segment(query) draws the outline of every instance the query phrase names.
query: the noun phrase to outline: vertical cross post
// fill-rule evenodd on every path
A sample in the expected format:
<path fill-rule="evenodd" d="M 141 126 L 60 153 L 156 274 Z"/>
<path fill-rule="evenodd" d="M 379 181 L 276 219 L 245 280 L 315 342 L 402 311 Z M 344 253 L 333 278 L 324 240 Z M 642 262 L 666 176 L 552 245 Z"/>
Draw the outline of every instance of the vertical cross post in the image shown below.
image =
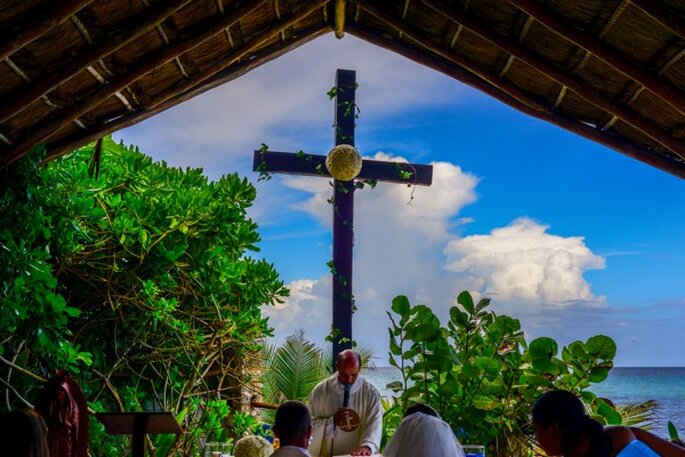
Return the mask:
<path fill-rule="evenodd" d="M 341 351 L 352 347 L 352 320 L 353 308 L 352 281 L 353 249 L 354 238 L 353 231 L 354 181 L 347 182 L 334 180 L 333 223 L 333 269 L 332 302 L 333 320 L 332 329 L 334 333 L 333 344 L 333 370 L 338 355 Z M 338 69 L 336 75 L 335 116 L 334 127 L 335 145 L 346 144 L 354 146 L 354 135 L 356 112 L 355 100 L 356 82 L 356 75 L 354 71 Z"/>

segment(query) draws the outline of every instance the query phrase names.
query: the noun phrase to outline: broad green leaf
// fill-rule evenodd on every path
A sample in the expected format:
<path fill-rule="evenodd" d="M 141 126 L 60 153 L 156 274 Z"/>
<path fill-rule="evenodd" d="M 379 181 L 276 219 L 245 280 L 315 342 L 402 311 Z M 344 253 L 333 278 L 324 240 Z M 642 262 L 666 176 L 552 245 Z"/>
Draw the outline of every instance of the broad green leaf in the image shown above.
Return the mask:
<path fill-rule="evenodd" d="M 471 294 L 467 291 L 463 291 L 458 295 L 457 302 L 464 307 L 467 312 L 472 315 L 476 313 L 474 303 Z"/>
<path fill-rule="evenodd" d="M 616 344 L 610 337 L 602 335 L 597 335 L 589 338 L 585 345 L 585 348 L 589 354 L 591 354 L 598 358 L 606 360 L 610 360 L 614 358 L 616 353 Z"/>
<path fill-rule="evenodd" d="M 396 313 L 400 315 L 402 319 L 407 319 L 409 315 L 411 306 L 409 301 L 407 297 L 403 295 L 399 295 L 392 300 L 392 304 L 391 309 Z"/>

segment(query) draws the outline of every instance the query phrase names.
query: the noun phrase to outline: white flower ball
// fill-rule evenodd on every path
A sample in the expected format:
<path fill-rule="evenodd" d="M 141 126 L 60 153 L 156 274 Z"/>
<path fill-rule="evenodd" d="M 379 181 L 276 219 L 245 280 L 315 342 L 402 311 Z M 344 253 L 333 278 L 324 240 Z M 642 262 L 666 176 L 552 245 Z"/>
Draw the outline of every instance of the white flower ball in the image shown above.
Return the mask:
<path fill-rule="evenodd" d="M 274 451 L 272 444 L 264 438 L 260 436 L 246 436 L 238 440 L 235 445 L 234 452 L 234 457 L 269 457 Z"/>
<path fill-rule="evenodd" d="M 357 177 L 362 168 L 362 158 L 358 151 L 351 145 L 342 144 L 334 147 L 328 154 L 326 158 L 325 165 L 329 172 L 336 180 L 343 181 L 350 181 Z"/>

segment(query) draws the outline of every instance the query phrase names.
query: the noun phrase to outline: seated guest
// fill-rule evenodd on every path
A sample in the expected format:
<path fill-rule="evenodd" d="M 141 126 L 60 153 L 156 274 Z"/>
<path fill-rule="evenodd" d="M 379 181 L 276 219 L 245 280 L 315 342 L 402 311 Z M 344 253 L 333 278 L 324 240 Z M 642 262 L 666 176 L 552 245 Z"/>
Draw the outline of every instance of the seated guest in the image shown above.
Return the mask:
<path fill-rule="evenodd" d="M 49 457 L 47 441 L 47 428 L 43 419 L 35 411 L 28 409 L 21 409 L 3 413 L 0 417 L 0 455 L 7 457 Z"/>
<path fill-rule="evenodd" d="M 311 457 L 307 449 L 311 439 L 312 433 L 311 415 L 306 405 L 299 401 L 287 401 L 277 408 L 273 430 L 275 435 L 279 440 L 279 447 L 271 457 Z"/>
<path fill-rule="evenodd" d="M 571 392 L 560 390 L 548 392 L 539 397 L 533 407 L 533 423 L 535 430 L 536 439 L 542 449 L 549 455 L 569 457 L 656 457 L 660 455 L 666 457 L 685 457 L 685 450 L 671 443 L 641 429 L 624 427 L 606 427 L 587 415 L 583 403 Z"/>
<path fill-rule="evenodd" d="M 383 451 L 383 457 L 464 457 L 464 452 L 449 425 L 441 419 L 438 413 L 428 405 L 416 404 L 406 410 L 404 418 L 391 439 Z"/>

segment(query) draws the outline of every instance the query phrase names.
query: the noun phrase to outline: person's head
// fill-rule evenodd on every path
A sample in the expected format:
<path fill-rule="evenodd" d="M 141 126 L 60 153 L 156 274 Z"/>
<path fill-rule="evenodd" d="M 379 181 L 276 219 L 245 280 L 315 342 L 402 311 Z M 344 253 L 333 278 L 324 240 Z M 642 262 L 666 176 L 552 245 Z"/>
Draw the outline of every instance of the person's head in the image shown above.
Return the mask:
<path fill-rule="evenodd" d="M 361 370 L 362 360 L 360 354 L 352 350 L 344 350 L 338 354 L 336 361 L 336 368 L 338 375 L 338 380 L 343 384 L 354 384 Z"/>
<path fill-rule="evenodd" d="M 42 417 L 32 410 L 26 409 L 22 409 L 4 413 L 0 417 L 0 442 L 3 450 L 2 455 L 8 457 L 48 457 L 47 434 L 47 427 Z"/>
<path fill-rule="evenodd" d="M 273 452 L 273 447 L 271 443 L 262 436 L 250 435 L 238 439 L 235 444 L 233 454 L 236 457 L 269 457 Z"/>
<path fill-rule="evenodd" d="M 416 403 L 411 406 L 407 408 L 404 414 L 405 418 L 415 413 L 422 413 L 431 416 L 435 417 L 440 418 L 440 416 L 437 411 L 430 406 L 422 403 Z"/>
<path fill-rule="evenodd" d="M 273 430 L 275 435 L 279 440 L 281 446 L 290 445 L 306 448 L 308 446 L 312 431 L 311 420 L 311 415 L 306 405 L 302 402 L 292 400 L 282 404 L 277 408 Z"/>
<path fill-rule="evenodd" d="M 576 395 L 570 392 L 561 390 L 556 390 L 545 393 L 537 399 L 533 407 L 532 416 L 536 439 L 539 444 L 548 455 L 574 455 L 581 454 L 586 457 L 593 456 L 608 456 L 612 454 L 611 438 L 609 434 L 605 432 L 602 425 L 587 415 L 583 404 Z M 588 451 L 579 451 L 582 447 Z"/>

